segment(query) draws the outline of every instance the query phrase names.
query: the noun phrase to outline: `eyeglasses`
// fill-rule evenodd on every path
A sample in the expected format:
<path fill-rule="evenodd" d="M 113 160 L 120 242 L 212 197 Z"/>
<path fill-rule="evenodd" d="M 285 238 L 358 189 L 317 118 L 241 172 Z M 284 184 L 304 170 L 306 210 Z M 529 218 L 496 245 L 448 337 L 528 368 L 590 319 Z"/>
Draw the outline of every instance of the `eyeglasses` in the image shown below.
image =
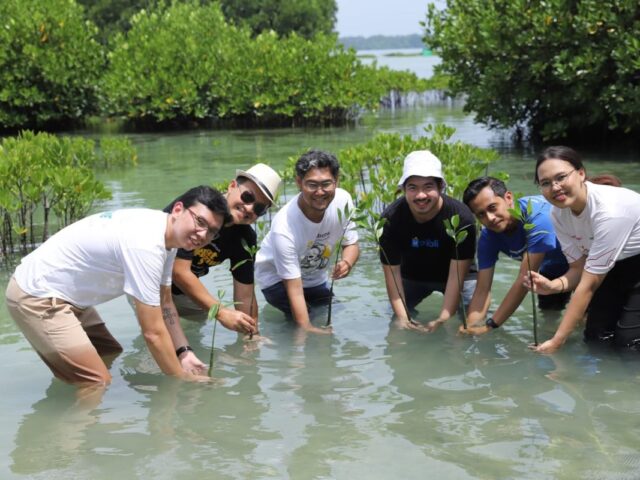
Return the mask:
<path fill-rule="evenodd" d="M 336 180 L 327 180 L 322 182 L 312 182 L 314 181 L 303 182 L 303 185 L 306 190 L 313 192 L 315 192 L 321 189 L 324 191 L 330 191 L 334 189 L 336 185 Z"/>
<path fill-rule="evenodd" d="M 551 189 L 554 184 L 561 186 L 566 182 L 568 178 L 572 173 L 576 171 L 575 168 L 569 172 L 559 174 L 550 180 L 543 180 L 538 183 L 538 187 L 540 191 L 547 191 Z"/>
<path fill-rule="evenodd" d="M 256 202 L 256 196 L 251 190 L 245 190 L 241 192 L 240 198 L 243 203 L 249 205 L 253 204 L 253 211 L 257 217 L 263 216 L 271 206 L 270 204 L 265 204 Z M 240 188 L 240 186 L 237 187 Z"/>
<path fill-rule="evenodd" d="M 220 237 L 219 229 L 211 227 L 206 220 L 202 217 L 198 215 L 189 208 L 185 209 L 190 213 L 194 221 L 195 226 L 197 231 L 207 231 L 207 236 L 211 238 L 212 241 Z"/>

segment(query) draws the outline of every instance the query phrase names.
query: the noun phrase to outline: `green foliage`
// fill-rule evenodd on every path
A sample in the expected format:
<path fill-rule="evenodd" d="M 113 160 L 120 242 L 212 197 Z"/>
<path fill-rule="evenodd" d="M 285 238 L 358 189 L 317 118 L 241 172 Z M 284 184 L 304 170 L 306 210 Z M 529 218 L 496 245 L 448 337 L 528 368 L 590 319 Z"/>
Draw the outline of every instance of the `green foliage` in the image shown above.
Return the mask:
<path fill-rule="evenodd" d="M 18 244 L 23 252 L 34 246 L 37 240 L 45 241 L 49 234 L 51 214 L 55 215 L 61 227 L 77 220 L 87 214 L 95 202 L 111 198 L 110 192 L 95 178 L 94 169 L 101 166 L 107 167 L 118 159 L 135 157 L 135 151 L 128 140 L 103 139 L 101 146 L 103 151 L 101 159 L 96 150 L 93 141 L 77 137 L 59 137 L 44 133 L 35 134 L 30 131 L 23 131 L 16 137 L 6 137 L 0 143 L 0 220 L 0 232 L 3 253 L 12 252 Z M 42 235 L 36 239 L 34 226 L 42 226 Z M 14 239 L 14 232 L 19 237 Z"/>
<path fill-rule="evenodd" d="M 72 0 L 2 0 L 0 6 L 0 129 L 12 129 L 28 126 L 39 127 L 82 120 L 84 116 L 93 112 L 96 105 L 98 79 L 104 64 L 104 57 L 102 49 L 95 39 L 97 28 L 91 23 L 84 20 L 82 8 Z"/>
<path fill-rule="evenodd" d="M 640 6 L 637 0 L 583 0 L 576 2 L 561 0 L 497 0 L 489 2 L 482 0 L 448 0 L 446 9 L 438 11 L 433 4 L 429 7 L 425 40 L 443 58 L 441 70 L 451 75 L 450 87 L 453 92 L 467 94 L 465 110 L 476 112 L 477 119 L 493 127 L 529 127 L 532 134 L 539 134 L 546 139 L 558 138 L 578 133 L 637 133 L 640 129 Z"/>
<path fill-rule="evenodd" d="M 458 214 L 454 214 L 450 219 L 444 219 L 444 223 L 446 234 L 455 242 L 455 252 L 456 260 L 459 260 L 458 246 L 464 242 L 468 235 L 467 226 L 459 228 L 460 218 Z M 458 282 L 460 302 L 463 314 L 463 323 L 464 329 L 467 329 L 467 323 L 466 310 L 464 305 L 463 290 L 463 280 L 460 276 L 459 268 L 456 268 L 457 284 Z"/>
<path fill-rule="evenodd" d="M 349 204 L 345 204 L 343 209 L 338 209 L 337 211 L 339 223 L 343 226 L 341 235 L 334 246 L 334 271 L 340 259 L 341 248 L 344 237 L 352 221 L 355 212 L 350 209 Z M 335 279 L 332 277 L 330 285 L 330 292 L 326 326 L 331 326 L 333 297 L 333 291 Z"/>
<path fill-rule="evenodd" d="M 85 7 L 87 16 L 99 29 L 99 37 L 102 43 L 106 44 L 109 38 L 119 32 L 126 32 L 130 27 L 130 18 L 137 12 L 142 9 L 148 8 L 155 4 L 157 0 L 75 0 Z"/>
<path fill-rule="evenodd" d="M 507 210 L 511 216 L 515 218 L 518 222 L 522 223 L 525 230 L 525 253 L 527 256 L 527 270 L 530 283 L 533 285 L 530 261 L 528 254 L 529 250 L 530 241 L 533 236 L 549 233 L 545 231 L 539 231 L 532 235 L 531 231 L 536 227 L 531 221 L 533 210 L 531 199 L 528 200 L 524 213 L 519 206 L 519 199 L 515 197 L 514 202 L 515 207 Z M 531 289 L 530 294 L 532 302 L 533 326 L 534 345 L 538 345 L 537 324 L 537 314 L 535 298 L 535 292 Z"/>
<path fill-rule="evenodd" d="M 132 29 L 126 34 L 116 36 L 110 57 L 110 67 L 104 78 L 105 110 L 132 119 L 156 122 L 213 119 L 241 119 L 254 123 L 283 123 L 294 124 L 311 120 L 331 122 L 343 121 L 356 113 L 358 107 L 375 108 L 384 92 L 384 86 L 376 83 L 375 70 L 361 64 L 353 51 L 345 51 L 332 36 L 319 35 L 310 41 L 295 34 L 280 39 L 274 32 L 264 33 L 252 39 L 249 30 L 227 24 L 218 6 L 185 2 L 152 11 L 141 11 L 132 18 Z"/>
<path fill-rule="evenodd" d="M 335 0 L 220 0 L 220 4 L 225 17 L 231 21 L 249 27 L 254 35 L 272 30 L 281 36 L 285 36 L 294 33 L 309 39 L 318 33 L 331 34 L 336 20 L 337 5 Z"/>
<path fill-rule="evenodd" d="M 223 308 L 234 305 L 237 302 L 232 302 L 228 304 L 223 304 L 223 299 L 225 295 L 225 290 L 218 290 L 218 295 L 219 303 L 215 303 L 209 310 L 208 315 L 208 320 L 214 323 L 210 353 L 208 375 L 211 377 L 214 363 L 214 346 L 216 330 L 217 322 L 218 324 L 217 316 L 221 308 Z"/>
<path fill-rule="evenodd" d="M 100 153 L 99 157 L 101 161 L 101 167 L 104 168 L 118 167 L 135 166 L 138 159 L 136 150 L 129 139 L 124 137 L 110 137 L 106 136 L 101 138 L 100 143 Z"/>
<path fill-rule="evenodd" d="M 441 75 L 436 75 L 429 79 L 419 78 L 415 73 L 408 71 L 404 71 L 392 70 L 385 66 L 376 68 L 374 65 L 375 72 L 374 77 L 377 84 L 381 86 L 381 90 L 386 93 L 394 90 L 398 92 L 420 92 L 437 89 L 446 90 L 448 83 L 448 77 Z"/>

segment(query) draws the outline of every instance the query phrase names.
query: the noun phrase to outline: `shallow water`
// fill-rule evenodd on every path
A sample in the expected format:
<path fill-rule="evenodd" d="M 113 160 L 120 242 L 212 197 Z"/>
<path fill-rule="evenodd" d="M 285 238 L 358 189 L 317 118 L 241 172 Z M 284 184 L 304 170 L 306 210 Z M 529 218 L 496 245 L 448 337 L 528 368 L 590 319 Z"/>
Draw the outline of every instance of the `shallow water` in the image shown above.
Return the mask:
<path fill-rule="evenodd" d="M 638 357 L 589 351 L 576 332 L 560 354 L 537 356 L 526 349 L 532 338 L 529 306 L 520 308 L 504 328 L 478 339 L 456 336 L 457 320 L 429 336 L 392 329 L 381 270 L 371 246 L 363 246 L 363 255 L 350 277 L 337 283 L 332 336 L 302 338 L 259 294 L 262 333 L 273 342 L 250 351 L 233 333 L 218 327 L 215 342 L 215 385 L 191 385 L 164 377 L 150 357 L 128 304 L 122 297 L 99 307 L 99 311 L 125 351 L 112 363 L 113 382 L 101 398 L 75 399 L 75 390 L 57 381 L 31 349 L 0 304 L 0 386 L 0 478 L 145 478 L 190 479 L 199 476 L 234 479 L 257 478 L 426 478 L 636 478 L 640 462 Z M 457 128 L 456 139 L 499 150 L 504 157 L 496 168 L 510 171 L 512 189 L 527 194 L 535 193 L 531 181 L 533 153 L 512 147 L 507 133 L 493 134 L 474 124 L 454 102 L 436 106 L 368 116 L 355 128 L 212 131 L 132 135 L 141 159 L 138 168 L 105 173 L 102 177 L 115 195 L 102 209 L 143 205 L 160 208 L 191 185 L 232 178 L 236 168 L 245 168 L 260 159 L 282 167 L 286 158 L 309 146 L 335 151 L 385 131 L 419 134 L 425 124 L 439 120 Z M 600 151 L 587 154 L 590 170 L 616 172 L 630 188 L 640 189 L 637 154 L 622 151 L 612 159 Z M 184 323 L 185 330 L 199 358 L 207 361 L 212 337 L 212 324 Z M 496 272 L 494 296 L 500 301 L 518 269 L 516 263 L 503 259 Z M 202 280 L 212 291 L 231 290 L 230 274 L 220 266 Z M 442 297 L 435 295 L 420 306 L 418 320 L 426 322 L 436 317 Z M 560 316 L 542 314 L 540 338 L 550 337 Z M 315 322 L 324 324 L 325 310 L 315 311 Z M 0 286 L 4 289 L 10 273 L 0 271 Z"/>

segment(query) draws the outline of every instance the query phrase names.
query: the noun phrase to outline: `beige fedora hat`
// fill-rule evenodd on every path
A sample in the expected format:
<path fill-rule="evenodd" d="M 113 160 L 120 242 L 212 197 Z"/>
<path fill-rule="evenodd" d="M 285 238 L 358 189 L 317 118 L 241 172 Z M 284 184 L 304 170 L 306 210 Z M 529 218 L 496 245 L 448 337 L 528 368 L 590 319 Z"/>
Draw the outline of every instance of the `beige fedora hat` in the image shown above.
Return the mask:
<path fill-rule="evenodd" d="M 273 204 L 279 192 L 282 182 L 281 178 L 276 171 L 267 165 L 262 163 L 259 163 L 246 170 L 236 170 L 236 178 L 240 177 L 244 177 L 254 182 Z"/>

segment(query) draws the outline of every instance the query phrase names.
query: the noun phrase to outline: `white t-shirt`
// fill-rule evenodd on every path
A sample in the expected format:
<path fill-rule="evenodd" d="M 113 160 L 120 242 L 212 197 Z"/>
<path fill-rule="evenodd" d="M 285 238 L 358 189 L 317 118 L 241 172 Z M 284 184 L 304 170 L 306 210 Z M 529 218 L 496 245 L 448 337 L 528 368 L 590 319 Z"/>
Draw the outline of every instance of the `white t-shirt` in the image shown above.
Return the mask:
<path fill-rule="evenodd" d="M 171 285 L 171 275 L 176 249 L 166 250 L 165 245 L 165 233 L 167 222 L 167 213 L 146 209 L 124 209 L 92 215 L 70 225 L 58 232 L 30 254 L 23 258 L 14 275 L 18 284 L 26 293 L 39 298 L 50 297 L 61 298 L 81 308 L 97 305 L 127 293 L 146 305 L 160 306 L 160 285 Z"/>
<path fill-rule="evenodd" d="M 560 209 L 554 206 L 552 210 L 552 218 L 555 230 L 565 256 L 570 263 L 586 256 L 585 270 L 594 274 L 604 274 L 611 270 L 617 261 L 640 254 L 640 194 L 626 188 L 595 184 L 586 181 L 587 191 L 587 204 L 581 215 L 575 216 L 569 208 Z"/>
<path fill-rule="evenodd" d="M 304 288 L 321 285 L 327 281 L 327 271 L 337 244 L 345 231 L 342 246 L 357 243 L 358 237 L 354 222 L 347 224 L 348 218 L 339 219 L 338 210 L 343 211 L 346 204 L 352 213 L 354 209 L 352 199 L 346 190 L 338 188 L 333 200 L 329 205 L 320 223 L 314 223 L 305 216 L 298 205 L 299 194 L 289 201 L 273 218 L 271 229 L 264 239 L 256 256 L 255 273 L 256 280 L 263 290 L 285 279 L 302 278 Z"/>

